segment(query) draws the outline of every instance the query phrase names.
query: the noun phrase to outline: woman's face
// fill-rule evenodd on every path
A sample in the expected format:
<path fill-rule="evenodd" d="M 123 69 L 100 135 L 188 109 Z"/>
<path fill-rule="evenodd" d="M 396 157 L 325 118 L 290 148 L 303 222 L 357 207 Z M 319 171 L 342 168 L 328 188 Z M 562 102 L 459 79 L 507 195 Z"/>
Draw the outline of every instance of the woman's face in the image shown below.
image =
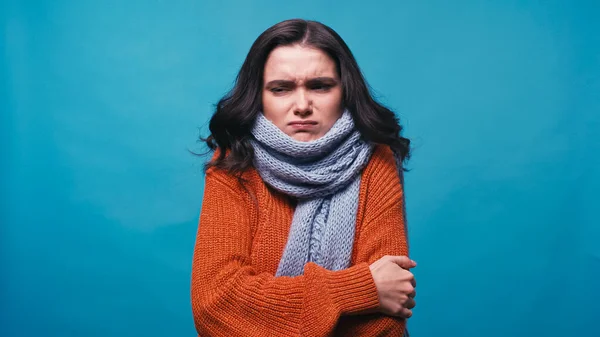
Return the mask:
<path fill-rule="evenodd" d="M 318 49 L 295 45 L 277 47 L 270 54 L 265 65 L 262 95 L 263 115 L 285 133 L 296 140 L 305 142 L 315 140 L 326 134 L 342 114 L 342 91 L 335 61 L 324 52 Z"/>

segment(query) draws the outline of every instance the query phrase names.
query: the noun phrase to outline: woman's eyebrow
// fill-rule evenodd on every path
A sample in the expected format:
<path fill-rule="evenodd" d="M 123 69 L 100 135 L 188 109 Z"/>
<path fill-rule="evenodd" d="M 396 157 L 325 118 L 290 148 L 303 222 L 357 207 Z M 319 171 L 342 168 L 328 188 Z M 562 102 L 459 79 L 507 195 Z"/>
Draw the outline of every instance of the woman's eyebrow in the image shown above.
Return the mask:
<path fill-rule="evenodd" d="M 308 85 L 315 84 L 321 84 L 321 83 L 333 85 L 338 83 L 338 82 L 335 78 L 329 77 L 318 77 L 316 78 L 312 78 L 306 81 L 307 86 Z"/>
<path fill-rule="evenodd" d="M 318 77 L 314 78 L 311 78 L 306 81 L 306 85 L 310 85 L 319 84 L 323 83 L 333 85 L 338 83 L 338 82 L 335 78 L 329 77 Z M 279 80 L 273 80 L 266 83 L 265 87 L 269 87 L 284 86 L 288 87 L 296 85 L 295 81 L 278 79 Z"/>
<path fill-rule="evenodd" d="M 265 87 L 286 86 L 291 86 L 295 85 L 295 82 L 290 80 L 273 80 L 266 83 Z"/>

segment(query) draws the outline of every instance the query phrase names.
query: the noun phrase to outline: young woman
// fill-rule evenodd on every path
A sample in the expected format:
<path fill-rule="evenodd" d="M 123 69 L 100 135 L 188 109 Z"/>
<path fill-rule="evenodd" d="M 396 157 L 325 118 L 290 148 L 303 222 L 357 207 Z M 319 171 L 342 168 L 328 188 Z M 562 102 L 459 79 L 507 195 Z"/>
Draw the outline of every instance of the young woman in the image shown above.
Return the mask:
<path fill-rule="evenodd" d="M 200 336 L 401 336 L 406 335 L 406 323 L 415 305 L 415 279 L 409 269 L 417 264 L 409 259 L 405 222 L 402 165 L 409 153 L 409 140 L 400 136 L 401 128 L 394 114 L 374 100 L 351 52 L 340 36 L 329 27 L 315 21 L 287 20 L 267 29 L 252 45 L 231 92 L 221 99 L 210 122 L 210 135 L 205 141 L 215 153 L 207 165 L 205 189 L 192 266 L 191 298 L 196 329 Z"/>

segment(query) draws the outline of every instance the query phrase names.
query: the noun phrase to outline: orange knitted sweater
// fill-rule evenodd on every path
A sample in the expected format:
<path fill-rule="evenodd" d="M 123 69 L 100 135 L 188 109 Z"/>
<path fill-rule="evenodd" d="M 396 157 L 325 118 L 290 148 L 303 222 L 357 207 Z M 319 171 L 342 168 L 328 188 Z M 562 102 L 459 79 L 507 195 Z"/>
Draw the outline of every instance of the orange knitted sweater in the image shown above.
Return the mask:
<path fill-rule="evenodd" d="M 261 336 L 402 336 L 405 321 L 373 312 L 379 307 L 377 290 L 368 265 L 386 255 L 408 255 L 405 227 L 403 190 L 392 152 L 387 146 L 378 146 L 362 174 L 355 237 L 350 268 L 338 271 L 329 271 L 312 262 L 305 264 L 304 275 L 293 277 L 274 277 L 286 244 L 294 210 L 294 200 L 268 187 L 253 168 L 244 174 L 246 188 L 242 187 L 236 178 L 220 170 L 212 168 L 206 172 L 204 196 L 193 257 L 191 291 L 191 297 L 194 321 L 199 336 L 253 337 Z"/>

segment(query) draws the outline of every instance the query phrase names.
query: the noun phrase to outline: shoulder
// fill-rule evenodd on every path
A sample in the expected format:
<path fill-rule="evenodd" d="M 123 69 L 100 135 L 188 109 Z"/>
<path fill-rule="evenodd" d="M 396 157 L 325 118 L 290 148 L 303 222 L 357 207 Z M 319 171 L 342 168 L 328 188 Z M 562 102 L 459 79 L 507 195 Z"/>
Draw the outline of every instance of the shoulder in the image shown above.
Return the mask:
<path fill-rule="evenodd" d="M 239 175 L 217 167 L 208 167 L 205 173 L 205 180 L 206 188 L 217 187 L 224 187 L 235 193 L 246 194 L 251 190 L 255 190 L 261 179 L 257 172 L 254 168 L 250 168 L 240 174 Z M 219 150 L 216 150 L 212 156 L 213 161 L 219 154 Z"/>
<path fill-rule="evenodd" d="M 395 161 L 395 157 L 393 152 L 389 146 L 380 144 L 375 146 L 375 150 L 370 161 L 381 162 L 381 164 L 396 168 Z"/>
<path fill-rule="evenodd" d="M 393 181 L 400 180 L 401 167 L 399 168 L 394 154 L 390 147 L 386 145 L 376 145 L 376 146 L 368 164 L 364 172 L 364 176 L 370 180 L 373 179 L 384 181 Z"/>
<path fill-rule="evenodd" d="M 368 199 L 384 200 L 392 196 L 398 196 L 402 194 L 403 188 L 402 169 L 398 167 L 394 154 L 390 147 L 386 145 L 377 145 L 367 166 L 363 172 L 362 178 L 361 189 L 366 195 Z"/>

